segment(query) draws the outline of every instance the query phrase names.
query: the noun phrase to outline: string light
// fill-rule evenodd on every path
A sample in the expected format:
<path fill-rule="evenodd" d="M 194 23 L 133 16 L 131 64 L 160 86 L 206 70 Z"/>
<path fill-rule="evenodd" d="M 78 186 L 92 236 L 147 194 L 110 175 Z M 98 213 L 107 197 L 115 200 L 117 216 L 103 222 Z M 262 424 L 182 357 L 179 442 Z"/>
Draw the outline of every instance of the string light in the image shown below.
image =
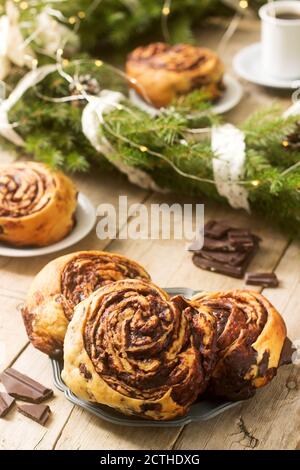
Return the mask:
<path fill-rule="evenodd" d="M 147 149 L 149 148 L 143 145 L 142 144 L 139 148 L 141 152 L 148 152 L 149 149 Z"/>
<path fill-rule="evenodd" d="M 79 11 L 77 15 L 80 19 L 85 19 L 86 15 L 87 14 L 83 11 Z"/>
<path fill-rule="evenodd" d="M 20 9 L 25 10 L 28 8 L 28 3 L 26 1 L 22 1 L 20 4 Z"/>
<path fill-rule="evenodd" d="M 240 8 L 243 9 L 247 9 L 249 5 L 247 0 L 240 0 L 239 3 Z"/>
<path fill-rule="evenodd" d="M 260 181 L 256 180 L 252 180 L 254 181 L 251 181 L 252 186 L 257 187 L 260 183 Z"/>
<path fill-rule="evenodd" d="M 69 64 L 69 60 L 67 59 L 63 59 L 62 63 L 64 67 L 67 67 Z"/>
<path fill-rule="evenodd" d="M 171 12 L 171 0 L 165 0 L 161 12 L 161 26 L 163 35 L 166 42 L 170 42 L 170 35 L 168 27 L 168 18 Z"/>
<path fill-rule="evenodd" d="M 99 60 L 95 60 L 95 62 L 94 62 L 97 67 L 101 67 L 103 65 L 103 61 Z"/>
<path fill-rule="evenodd" d="M 282 144 L 284 147 L 288 147 L 289 146 L 289 142 L 286 140 L 284 140 L 283 139 Z"/>
<path fill-rule="evenodd" d="M 72 16 L 68 18 L 68 22 L 72 25 L 73 25 L 77 22 L 77 18 L 74 16 Z"/>

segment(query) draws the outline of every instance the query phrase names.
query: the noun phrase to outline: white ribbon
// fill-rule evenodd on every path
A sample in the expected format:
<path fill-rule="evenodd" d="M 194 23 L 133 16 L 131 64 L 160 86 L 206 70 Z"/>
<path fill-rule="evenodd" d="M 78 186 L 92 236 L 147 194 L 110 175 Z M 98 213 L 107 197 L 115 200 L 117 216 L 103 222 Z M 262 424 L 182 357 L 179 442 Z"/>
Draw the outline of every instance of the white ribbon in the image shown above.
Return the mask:
<path fill-rule="evenodd" d="M 99 96 L 88 96 L 88 103 L 84 109 L 82 115 L 82 130 L 84 134 L 96 150 L 105 155 L 109 160 L 118 170 L 127 175 L 130 182 L 143 188 L 161 192 L 166 192 L 158 186 L 148 173 L 140 169 L 132 167 L 119 160 L 116 160 L 109 158 L 114 152 L 113 148 L 100 129 L 104 122 L 104 114 L 108 113 L 117 107 L 120 102 L 125 98 L 123 94 L 109 90 L 102 90 Z"/>
<path fill-rule="evenodd" d="M 26 144 L 20 135 L 14 130 L 8 119 L 8 113 L 13 106 L 14 106 L 27 90 L 34 86 L 44 79 L 47 75 L 55 71 L 57 68 L 56 64 L 52 64 L 43 66 L 31 71 L 24 76 L 19 82 L 8 98 L 0 103 L 0 135 L 4 137 L 8 140 L 14 144 L 18 146 L 23 146 Z"/>
<path fill-rule="evenodd" d="M 220 195 L 225 197 L 233 208 L 237 209 L 241 208 L 250 212 L 250 206 L 248 200 L 248 191 L 237 183 L 244 177 L 244 169 L 246 157 L 246 152 L 245 137 L 243 132 L 231 124 L 226 124 L 219 126 L 214 126 L 212 129 L 211 141 L 212 149 L 216 156 L 213 160 L 213 170 L 216 187 Z"/>
<path fill-rule="evenodd" d="M 6 77 L 10 70 L 10 62 L 20 67 L 28 66 L 30 67 L 35 56 L 32 50 L 25 42 L 19 26 L 19 9 L 10 1 L 6 1 L 6 14 L 0 17 L 0 80 Z"/>
<path fill-rule="evenodd" d="M 294 116 L 299 115 L 300 117 L 300 100 L 298 99 L 295 103 L 284 112 L 283 116 L 286 118 L 291 117 L 289 116 Z"/>

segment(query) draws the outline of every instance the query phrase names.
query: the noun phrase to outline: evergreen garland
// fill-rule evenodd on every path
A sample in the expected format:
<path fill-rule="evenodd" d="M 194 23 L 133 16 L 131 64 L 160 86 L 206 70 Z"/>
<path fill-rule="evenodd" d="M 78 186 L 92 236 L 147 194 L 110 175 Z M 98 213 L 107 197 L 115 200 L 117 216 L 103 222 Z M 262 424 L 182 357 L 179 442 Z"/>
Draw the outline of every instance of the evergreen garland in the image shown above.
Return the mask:
<path fill-rule="evenodd" d="M 202 92 L 196 91 L 177 100 L 169 107 L 154 118 L 137 108 L 126 98 L 121 107 L 105 115 L 105 122 L 101 130 L 112 145 L 114 152 L 109 158 L 112 163 L 122 162 L 147 172 L 159 186 L 176 192 L 197 195 L 204 195 L 221 202 L 227 202 L 218 193 L 213 181 L 212 160 L 214 156 L 211 149 L 209 132 L 198 135 L 193 132 L 196 128 L 206 128 L 219 122 L 220 118 L 210 113 L 210 106 Z M 298 127 L 299 117 L 282 118 L 282 110 L 274 107 L 254 114 L 242 126 L 246 142 L 246 160 L 244 184 L 249 192 L 249 201 L 252 209 L 262 214 L 294 235 L 299 235 L 300 209 L 300 148 L 296 146 L 289 148 L 284 147 L 286 136 L 291 135 Z M 111 168 L 109 161 L 94 149 L 81 131 L 81 115 L 83 107 L 86 103 L 52 103 L 40 97 L 46 94 L 50 97 L 66 96 L 70 94 L 68 83 L 55 72 L 34 89 L 29 90 L 11 111 L 9 115 L 10 122 L 18 122 L 18 131 L 26 142 L 26 150 L 36 158 L 53 166 L 63 168 L 69 171 L 86 171 L 92 165 L 96 165 L 105 170 Z M 99 69 L 90 62 L 82 66 L 83 73 L 87 70 L 104 85 L 114 82 L 114 88 L 126 92 L 126 83 L 104 66 Z M 74 64 L 67 69 L 71 75 L 74 71 Z"/>

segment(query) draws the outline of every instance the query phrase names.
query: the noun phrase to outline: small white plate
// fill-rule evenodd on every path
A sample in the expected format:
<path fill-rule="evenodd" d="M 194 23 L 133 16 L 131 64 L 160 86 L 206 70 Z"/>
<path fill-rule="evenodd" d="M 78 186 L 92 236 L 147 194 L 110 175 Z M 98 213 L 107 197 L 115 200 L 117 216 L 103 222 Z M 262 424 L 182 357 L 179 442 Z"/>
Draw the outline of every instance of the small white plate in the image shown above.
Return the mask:
<path fill-rule="evenodd" d="M 224 79 L 224 84 L 226 88 L 222 96 L 217 103 L 213 105 L 212 110 L 214 113 L 219 114 L 225 113 L 235 107 L 240 101 L 242 97 L 243 93 L 242 87 L 238 80 L 229 74 L 225 74 Z M 135 90 L 131 89 L 129 91 L 129 97 L 133 104 L 140 108 L 142 110 L 153 116 L 159 114 L 159 110 L 148 104 L 137 94 Z"/>
<path fill-rule="evenodd" d="M 69 247 L 73 245 L 85 237 L 91 231 L 95 224 L 96 218 L 96 212 L 94 207 L 88 197 L 81 193 L 78 193 L 78 201 L 76 211 L 76 223 L 71 233 L 62 240 L 49 246 L 37 248 L 28 248 L 24 247 L 16 248 L 0 243 L 0 256 L 17 257 L 32 257 L 44 255 L 59 251 Z"/>
<path fill-rule="evenodd" d="M 237 53 L 233 60 L 233 67 L 237 74 L 243 78 L 249 81 L 262 86 L 284 89 L 296 89 L 300 87 L 300 80 L 283 80 L 271 77 L 265 73 L 262 66 L 261 53 L 261 43 L 255 43 L 244 48 Z"/>

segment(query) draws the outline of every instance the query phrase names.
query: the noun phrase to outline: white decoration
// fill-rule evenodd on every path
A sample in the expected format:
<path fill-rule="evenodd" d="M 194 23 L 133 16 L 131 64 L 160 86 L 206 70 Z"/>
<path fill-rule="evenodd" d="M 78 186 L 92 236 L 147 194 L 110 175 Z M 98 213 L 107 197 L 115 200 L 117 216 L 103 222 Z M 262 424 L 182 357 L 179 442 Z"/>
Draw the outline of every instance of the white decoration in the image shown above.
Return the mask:
<path fill-rule="evenodd" d="M 31 88 L 41 81 L 49 74 L 55 71 L 57 68 L 56 64 L 51 64 L 43 66 L 31 71 L 24 76 L 19 82 L 15 89 L 11 93 L 8 98 L 0 103 L 0 135 L 4 137 L 11 142 L 18 146 L 24 146 L 25 143 L 21 136 L 20 137 L 9 122 L 8 117 L 8 113 L 10 109 L 14 106 L 27 90 Z"/>
<path fill-rule="evenodd" d="M 88 96 L 88 103 L 84 109 L 82 115 L 82 130 L 84 134 L 96 150 L 108 157 L 113 153 L 113 148 L 101 131 L 101 126 L 104 122 L 103 115 L 115 109 L 118 105 L 125 97 L 121 93 L 108 90 L 102 90 L 99 96 Z M 110 161 L 118 170 L 127 175 L 130 182 L 143 188 L 161 192 L 165 191 L 156 184 L 149 174 L 144 171 L 127 165 L 123 162 L 110 159 Z"/>
<path fill-rule="evenodd" d="M 37 15 L 36 22 L 37 20 L 36 41 L 46 54 L 53 55 L 57 52 L 57 50 L 66 44 L 70 52 L 75 52 L 79 46 L 79 40 L 77 35 L 70 29 L 56 20 L 57 15 L 56 10 L 49 8 L 45 8 L 41 13 Z"/>
<path fill-rule="evenodd" d="M 214 126 L 212 129 L 211 143 L 212 149 L 216 156 L 213 160 L 213 170 L 216 187 L 220 195 L 225 197 L 233 208 L 237 209 L 242 208 L 250 212 L 250 206 L 248 200 L 248 191 L 237 182 L 244 178 L 244 168 L 246 156 L 246 149 L 244 133 L 233 125 L 229 124 L 218 126 Z"/>
<path fill-rule="evenodd" d="M 294 116 L 299 115 L 300 117 L 300 99 L 299 99 L 292 104 L 294 105 L 292 105 L 284 112 L 283 116 L 286 118 L 291 117 L 289 116 Z M 300 97 L 300 93 L 299 91 L 299 95 Z"/>
<path fill-rule="evenodd" d="M 12 63 L 20 67 L 26 66 L 30 67 L 35 56 L 33 51 L 31 49 L 24 41 L 19 24 L 19 11 L 12 1 L 6 1 L 6 14 L 0 18 L 0 80 L 6 77 L 10 70 Z"/>

